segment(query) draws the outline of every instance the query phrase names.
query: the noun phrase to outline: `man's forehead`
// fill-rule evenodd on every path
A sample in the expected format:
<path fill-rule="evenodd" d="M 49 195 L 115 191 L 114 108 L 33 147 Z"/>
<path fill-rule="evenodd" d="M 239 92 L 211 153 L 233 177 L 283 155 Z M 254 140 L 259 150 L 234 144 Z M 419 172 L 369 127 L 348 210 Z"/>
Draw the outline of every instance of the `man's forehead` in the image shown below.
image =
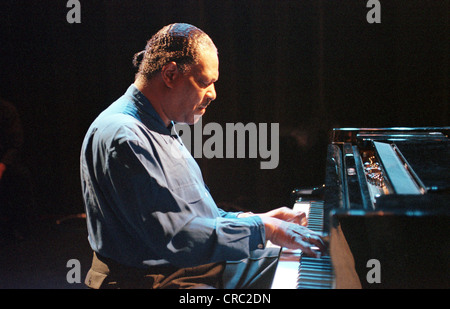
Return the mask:
<path fill-rule="evenodd" d="M 219 76 L 219 61 L 217 53 L 213 51 L 206 51 L 208 52 L 204 52 L 200 55 L 198 64 L 195 67 L 199 74 L 206 75 L 212 79 L 217 80 Z"/>

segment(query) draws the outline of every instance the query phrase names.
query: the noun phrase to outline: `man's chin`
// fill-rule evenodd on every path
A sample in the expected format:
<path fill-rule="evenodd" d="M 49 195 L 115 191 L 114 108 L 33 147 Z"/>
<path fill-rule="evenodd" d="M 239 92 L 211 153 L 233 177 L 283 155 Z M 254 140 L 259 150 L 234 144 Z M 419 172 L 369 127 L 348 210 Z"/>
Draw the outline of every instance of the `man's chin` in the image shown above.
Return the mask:
<path fill-rule="evenodd" d="M 204 114 L 194 114 L 193 124 L 197 123 L 201 118 L 203 115 Z"/>
<path fill-rule="evenodd" d="M 204 115 L 198 114 L 194 114 L 192 119 L 185 120 L 181 121 L 182 120 L 178 121 L 174 121 L 178 124 L 182 124 L 193 125 L 197 123 L 201 118 Z"/>

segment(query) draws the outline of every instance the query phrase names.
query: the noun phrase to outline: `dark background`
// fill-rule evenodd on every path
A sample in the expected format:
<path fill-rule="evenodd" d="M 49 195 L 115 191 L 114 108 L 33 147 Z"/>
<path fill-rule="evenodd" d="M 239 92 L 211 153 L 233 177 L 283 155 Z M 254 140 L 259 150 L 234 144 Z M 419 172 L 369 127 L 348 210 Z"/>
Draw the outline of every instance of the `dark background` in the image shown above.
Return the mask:
<path fill-rule="evenodd" d="M 134 54 L 144 48 L 147 39 L 164 25 L 174 22 L 192 23 L 207 32 L 216 43 L 220 54 L 220 79 L 216 86 L 218 97 L 205 116 L 202 123 L 280 123 L 280 164 L 276 170 L 260 170 L 260 159 L 199 159 L 205 178 L 217 201 L 250 200 L 252 210 L 273 208 L 285 202 L 293 187 L 323 184 L 325 147 L 329 130 L 334 127 L 434 126 L 449 125 L 448 93 L 449 1 L 381 1 L 381 24 L 369 24 L 366 20 L 366 0 L 325 1 L 81 1 L 81 24 L 69 24 L 66 20 L 66 1 L 15 1 L 1 1 L 1 69 L 0 96 L 16 104 L 22 118 L 26 135 L 25 158 L 34 176 L 38 201 L 43 212 L 71 213 L 83 211 L 79 180 L 79 153 L 82 140 L 89 125 L 97 114 L 122 94 L 133 80 L 135 72 L 131 62 Z"/>
<path fill-rule="evenodd" d="M 449 1 L 381 1 L 381 24 L 368 24 L 366 0 L 196 1 L 81 1 L 81 24 L 68 24 L 66 1 L 1 0 L 0 5 L 0 61 L 1 65 L 0 96 L 16 105 L 20 113 L 26 134 L 24 157 L 33 177 L 39 214 L 57 216 L 83 212 L 79 175 L 79 153 L 84 134 L 96 115 L 122 94 L 133 81 L 135 70 L 132 65 L 133 55 L 144 48 L 147 40 L 164 25 L 175 22 L 184 22 L 196 25 L 209 34 L 219 48 L 220 64 L 220 79 L 216 86 L 218 98 L 208 109 L 202 123 L 280 123 L 280 164 L 275 170 L 260 170 L 260 159 L 198 159 L 205 178 L 217 202 L 231 202 L 253 211 L 263 211 L 287 203 L 290 191 L 295 187 L 322 184 L 324 180 L 325 151 L 330 130 L 338 127 L 449 126 L 448 92 L 449 46 Z"/>

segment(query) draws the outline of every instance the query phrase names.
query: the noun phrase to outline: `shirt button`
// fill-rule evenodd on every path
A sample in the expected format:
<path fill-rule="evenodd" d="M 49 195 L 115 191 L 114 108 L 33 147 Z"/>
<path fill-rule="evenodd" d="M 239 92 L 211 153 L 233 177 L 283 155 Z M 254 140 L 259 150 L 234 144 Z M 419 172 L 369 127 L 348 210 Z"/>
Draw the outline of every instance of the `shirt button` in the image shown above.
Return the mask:
<path fill-rule="evenodd" d="M 257 248 L 258 246 L 258 249 L 263 249 L 264 247 L 264 245 L 262 244 L 258 244 Z"/>

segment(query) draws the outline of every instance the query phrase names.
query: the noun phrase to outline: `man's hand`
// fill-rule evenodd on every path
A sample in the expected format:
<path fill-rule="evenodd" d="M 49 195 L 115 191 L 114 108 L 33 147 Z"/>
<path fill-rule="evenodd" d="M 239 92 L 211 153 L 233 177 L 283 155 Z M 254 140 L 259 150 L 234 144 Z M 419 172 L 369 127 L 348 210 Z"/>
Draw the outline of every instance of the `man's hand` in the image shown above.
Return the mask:
<path fill-rule="evenodd" d="M 320 234 L 306 228 L 307 222 L 307 218 L 305 213 L 301 211 L 295 211 L 287 207 L 282 207 L 260 214 L 246 213 L 242 213 L 237 217 L 259 216 L 264 223 L 266 235 L 266 240 L 270 240 L 273 244 L 290 249 L 300 249 L 304 254 L 309 256 L 318 257 L 318 253 L 312 250 L 313 247 L 317 247 L 321 252 L 325 252 L 326 246 Z"/>
<path fill-rule="evenodd" d="M 318 253 L 312 250 L 313 247 L 317 247 L 321 252 L 325 252 L 326 246 L 324 242 L 319 234 L 301 225 L 271 217 L 260 216 L 265 226 L 266 234 L 266 240 L 270 240 L 273 244 L 290 249 L 300 249 L 306 256 L 319 257 Z"/>
<path fill-rule="evenodd" d="M 281 207 L 259 215 L 261 217 L 270 217 L 280 219 L 280 220 L 295 223 L 304 226 L 308 225 L 307 224 L 307 218 L 305 213 L 301 211 L 294 211 L 293 209 L 286 207 Z"/>
<path fill-rule="evenodd" d="M 239 213 L 238 217 L 242 218 L 244 217 L 255 216 L 276 218 L 281 220 L 298 224 L 303 226 L 307 226 L 307 218 L 305 213 L 301 211 L 295 211 L 287 207 L 282 207 L 266 212 L 267 213 L 256 214 L 249 212 Z"/>

